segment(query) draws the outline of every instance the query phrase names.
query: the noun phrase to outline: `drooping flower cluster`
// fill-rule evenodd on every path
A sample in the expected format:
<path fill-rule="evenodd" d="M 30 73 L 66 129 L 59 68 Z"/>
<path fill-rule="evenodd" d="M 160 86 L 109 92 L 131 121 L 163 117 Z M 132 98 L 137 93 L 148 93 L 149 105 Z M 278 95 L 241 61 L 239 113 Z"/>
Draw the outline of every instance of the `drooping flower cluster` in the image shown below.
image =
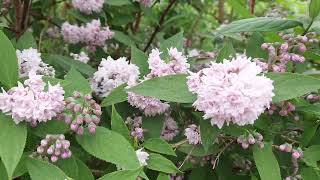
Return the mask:
<path fill-rule="evenodd" d="M 187 62 L 187 60 L 185 56 L 175 48 L 168 49 L 169 60 L 167 64 L 160 56 L 161 52 L 157 49 L 153 49 L 149 56 L 148 61 L 150 73 L 146 75 L 145 80 L 157 77 L 173 74 L 187 73 L 190 66 Z M 167 102 L 162 102 L 158 99 L 151 97 L 144 96 L 129 92 L 128 95 L 128 102 L 133 106 L 143 111 L 145 115 L 150 116 L 154 116 L 157 114 L 162 114 L 168 110 L 170 106 Z"/>
<path fill-rule="evenodd" d="M 53 86 L 48 81 L 48 87 L 46 92 L 45 89 L 46 83 L 42 79 L 42 75 L 35 75 L 32 71 L 29 75 L 29 79 L 25 80 L 24 85 L 18 81 L 18 86 L 12 88 L 7 92 L 2 89 L 3 93 L 0 93 L 0 110 L 4 113 L 11 115 L 15 123 L 17 124 L 23 121 L 30 122 L 34 127 L 39 122 L 45 122 L 48 120 L 50 120 L 63 110 L 65 105 L 64 98 L 64 91 L 62 87 L 58 84 Z"/>
<path fill-rule="evenodd" d="M 60 158 L 65 159 L 71 157 L 72 153 L 69 148 L 70 146 L 70 141 L 66 140 L 64 135 L 63 134 L 59 134 L 57 135 L 45 135 L 47 136 L 43 139 L 42 139 L 40 144 L 37 148 L 36 154 L 33 155 L 38 156 L 42 156 L 42 158 L 49 158 L 50 156 L 50 160 L 53 162 L 55 162 Z"/>
<path fill-rule="evenodd" d="M 288 101 L 283 101 L 278 104 L 271 104 L 270 109 L 269 107 L 268 112 L 270 115 L 274 114 L 274 112 L 278 110 L 279 109 L 280 109 L 279 111 L 279 115 L 282 116 L 287 116 L 291 113 L 295 111 L 295 105 L 292 103 Z"/>
<path fill-rule="evenodd" d="M 72 4 L 74 8 L 79 9 L 79 11 L 80 11 L 88 15 L 93 13 L 94 12 L 100 12 L 102 8 L 105 1 L 103 0 L 72 0 Z"/>
<path fill-rule="evenodd" d="M 107 96 L 110 92 L 110 91 L 119 86 L 126 83 L 130 85 L 135 83 L 139 77 L 140 71 L 139 73 L 139 69 L 136 65 L 132 64 L 128 64 L 130 63 L 123 57 L 116 60 L 112 59 L 110 56 L 106 59 L 102 59 L 97 72 L 95 72 L 93 78 L 91 82 L 91 87 L 96 94 L 102 97 Z"/>
<path fill-rule="evenodd" d="M 91 22 L 87 23 L 86 24 L 79 27 L 78 25 L 72 25 L 67 22 L 63 23 L 61 30 L 64 40 L 72 44 L 75 44 L 81 42 L 81 43 L 85 43 L 87 46 L 88 50 L 92 51 L 96 51 L 96 46 L 104 46 L 106 40 L 111 38 L 114 36 L 114 32 L 110 30 L 108 26 L 102 27 L 101 28 L 101 24 L 100 20 L 92 20 Z"/>
<path fill-rule="evenodd" d="M 190 91 L 197 94 L 197 99 L 193 105 L 196 109 L 205 113 L 204 116 L 205 119 L 211 119 L 211 124 L 216 125 L 221 129 L 224 123 L 229 124 L 230 122 L 242 126 L 248 124 L 253 124 L 260 114 L 264 112 L 265 108 L 269 108 L 273 95 L 274 97 L 272 81 L 264 76 L 258 76 L 261 72 L 261 68 L 258 66 L 248 58 L 242 55 L 236 55 L 238 56 L 230 61 L 226 60 L 222 63 L 212 63 L 209 68 L 205 68 L 196 73 L 192 73 L 187 79 L 188 79 L 187 83 Z"/>
<path fill-rule="evenodd" d="M 248 145 L 252 145 L 256 144 L 260 147 L 258 148 L 262 148 L 264 147 L 264 143 L 261 141 L 263 141 L 263 137 L 260 133 L 256 132 L 255 133 L 247 135 L 248 136 L 242 135 L 237 138 L 237 142 L 241 145 L 243 149 L 246 149 L 250 146 Z"/>
<path fill-rule="evenodd" d="M 199 130 L 197 126 L 198 125 L 192 124 L 188 126 L 189 127 L 185 129 L 185 134 L 183 135 L 185 135 L 187 139 L 189 144 L 195 144 L 193 145 L 200 144 L 201 142 L 201 138 Z"/>
<path fill-rule="evenodd" d="M 72 53 L 70 53 L 71 58 L 72 57 L 76 60 L 84 63 L 88 63 L 88 62 L 90 59 L 88 55 L 84 52 L 83 51 L 78 54 Z"/>
<path fill-rule="evenodd" d="M 138 2 L 142 5 L 146 7 L 150 7 L 152 4 L 153 0 L 132 0 Z"/>
<path fill-rule="evenodd" d="M 100 121 L 100 118 L 102 114 L 101 107 L 99 104 L 97 104 L 95 100 L 93 100 L 91 95 L 89 94 L 83 95 L 79 92 L 75 91 L 73 95 L 73 97 L 68 97 L 66 100 L 66 109 L 63 113 L 58 115 L 57 118 L 59 120 L 64 120 L 66 124 L 70 125 L 71 130 L 79 135 L 81 135 L 84 133 L 84 129 L 87 128 L 89 132 L 89 133 L 94 134 L 97 126 Z"/>
<path fill-rule="evenodd" d="M 128 124 L 131 130 L 131 136 L 140 140 L 144 139 L 143 138 L 143 132 L 144 132 L 141 126 L 142 122 L 142 117 L 140 116 L 136 116 L 132 118 L 131 117 L 127 117 L 126 124 Z"/>
<path fill-rule="evenodd" d="M 304 56 L 302 56 L 302 52 L 303 53 L 307 50 L 306 45 L 307 43 L 311 43 L 318 42 L 318 40 L 314 39 L 316 35 L 317 34 L 310 32 L 312 33 L 308 33 L 304 36 L 300 36 L 302 35 L 296 36 L 296 37 L 290 34 L 286 34 L 280 33 L 280 37 L 286 42 L 282 43 L 277 42 L 273 43 L 263 43 L 260 48 L 267 50 L 268 52 L 268 62 L 264 62 L 261 58 L 255 59 L 255 60 L 260 67 L 265 71 L 271 70 L 275 72 L 285 72 L 287 63 L 291 61 L 294 62 L 303 63 L 305 60 Z"/>
<path fill-rule="evenodd" d="M 136 155 L 139 161 L 141 167 L 142 166 L 146 166 L 147 164 L 147 162 L 146 162 L 149 158 L 149 154 L 141 149 L 137 149 L 139 150 L 136 150 Z"/>
<path fill-rule="evenodd" d="M 178 135 L 179 131 L 179 129 L 178 124 L 174 120 L 169 114 L 165 114 L 165 118 L 163 127 L 161 133 L 160 137 L 165 140 L 170 141 L 177 135 Z"/>
<path fill-rule="evenodd" d="M 27 49 L 25 49 L 21 51 L 20 50 L 16 50 L 17 58 L 18 58 L 19 70 L 19 77 L 27 77 L 29 73 L 29 72 L 33 71 L 37 74 L 49 76 L 54 76 L 55 74 L 55 70 L 50 66 L 42 61 L 41 57 L 41 53 L 39 53 L 37 49 L 31 48 Z"/>

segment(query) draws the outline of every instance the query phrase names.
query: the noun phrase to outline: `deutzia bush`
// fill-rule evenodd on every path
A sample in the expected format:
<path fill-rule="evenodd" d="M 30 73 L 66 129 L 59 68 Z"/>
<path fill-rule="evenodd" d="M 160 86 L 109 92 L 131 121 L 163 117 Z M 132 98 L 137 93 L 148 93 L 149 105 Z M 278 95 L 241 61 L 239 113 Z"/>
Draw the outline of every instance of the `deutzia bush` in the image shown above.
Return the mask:
<path fill-rule="evenodd" d="M 320 110 L 320 71 L 319 22 L 320 0 L 282 0 L 272 1 L 239 0 L 195 1 L 187 0 L 33 0 L 1 0 L 0 8 L 0 180 L 143 180 L 292 180 L 320 180 L 320 140 L 319 120 Z"/>

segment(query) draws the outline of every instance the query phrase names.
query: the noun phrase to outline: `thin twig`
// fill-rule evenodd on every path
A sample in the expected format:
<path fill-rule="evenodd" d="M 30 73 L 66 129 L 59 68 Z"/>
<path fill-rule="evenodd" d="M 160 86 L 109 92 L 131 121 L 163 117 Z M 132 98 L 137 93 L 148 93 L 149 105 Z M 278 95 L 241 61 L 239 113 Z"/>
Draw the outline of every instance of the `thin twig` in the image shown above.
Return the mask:
<path fill-rule="evenodd" d="M 154 31 L 151 36 L 149 40 L 148 41 L 148 42 L 143 51 L 146 52 L 152 43 L 156 35 L 159 31 L 161 27 L 164 22 L 165 18 L 169 11 L 176 1 L 177 0 L 170 0 L 168 5 L 165 9 L 161 15 L 160 19 L 157 26 L 155 27 Z"/>

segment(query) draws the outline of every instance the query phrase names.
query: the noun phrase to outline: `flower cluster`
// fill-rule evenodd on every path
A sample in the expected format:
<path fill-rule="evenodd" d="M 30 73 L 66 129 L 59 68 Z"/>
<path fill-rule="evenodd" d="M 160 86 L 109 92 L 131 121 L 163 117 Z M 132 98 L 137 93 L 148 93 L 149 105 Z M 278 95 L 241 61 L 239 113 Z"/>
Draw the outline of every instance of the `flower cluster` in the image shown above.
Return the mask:
<path fill-rule="evenodd" d="M 185 56 L 175 48 L 168 49 L 169 60 L 167 64 L 160 56 L 161 52 L 157 49 L 153 49 L 149 56 L 148 61 L 150 73 L 146 75 L 145 80 L 153 78 L 172 74 L 187 73 L 190 66 L 187 62 L 187 60 Z M 165 112 L 169 109 L 170 105 L 166 102 L 162 102 L 158 99 L 151 97 L 144 96 L 129 92 L 128 95 L 128 102 L 133 106 L 143 111 L 145 115 L 150 116 L 154 116 L 157 114 L 161 114 Z"/>
<path fill-rule="evenodd" d="M 18 86 L 11 88 L 8 92 L 4 91 L 0 94 L 0 109 L 3 113 L 10 114 L 16 124 L 25 121 L 31 123 L 31 125 L 36 126 L 38 122 L 45 122 L 48 120 L 50 120 L 63 110 L 65 106 L 64 97 L 64 91 L 59 84 L 52 86 L 48 81 L 48 87 L 46 92 L 45 89 L 46 83 L 42 79 L 42 75 L 35 75 L 32 71 L 29 75 L 29 79 L 25 80 L 24 85 L 18 81 Z"/>
<path fill-rule="evenodd" d="M 295 105 L 288 101 L 283 101 L 278 104 L 271 104 L 270 109 L 269 107 L 268 112 L 271 116 L 276 110 L 280 109 L 279 111 L 279 115 L 282 116 L 287 116 L 294 111 L 295 111 Z"/>
<path fill-rule="evenodd" d="M 311 103 L 315 103 L 320 101 L 320 97 L 319 94 L 315 93 L 311 93 L 306 96 L 306 100 L 310 102 Z"/>
<path fill-rule="evenodd" d="M 71 157 L 72 154 L 70 150 L 69 149 L 70 145 L 70 141 L 66 140 L 64 135 L 63 134 L 59 134 L 57 135 L 45 135 L 47 136 L 43 139 L 42 139 L 40 144 L 37 148 L 36 154 L 35 155 L 47 157 L 50 157 L 50 159 L 52 162 L 56 162 L 59 158 L 60 156 L 63 160 L 64 159 Z"/>
<path fill-rule="evenodd" d="M 141 150 L 143 149 L 139 149 L 136 151 L 136 155 L 139 161 L 141 167 L 142 166 L 146 166 L 147 164 L 146 160 L 150 159 L 149 158 L 149 154 L 147 152 L 143 151 Z"/>
<path fill-rule="evenodd" d="M 243 149 L 247 149 L 249 146 L 250 145 L 256 144 L 261 148 L 265 147 L 263 142 L 262 143 L 263 137 L 260 133 L 256 132 L 253 134 L 249 134 L 248 136 L 242 135 L 237 138 L 237 142 L 241 145 Z"/>
<path fill-rule="evenodd" d="M 103 0 L 72 0 L 72 4 L 74 8 L 79 9 L 79 11 L 80 11 L 88 15 L 92 13 L 93 12 L 100 12 L 103 7 L 103 5 L 105 1 Z"/>
<path fill-rule="evenodd" d="M 196 73 L 192 73 L 188 78 L 187 84 L 190 91 L 197 94 L 197 99 L 193 105 L 196 109 L 205 113 L 204 116 L 205 119 L 211 119 L 211 124 L 216 125 L 220 128 L 222 128 L 223 124 L 232 122 L 241 126 L 248 124 L 253 124 L 260 114 L 264 112 L 265 109 L 269 107 L 274 95 L 272 81 L 264 76 L 258 76 L 261 72 L 261 68 L 258 66 L 248 58 L 242 55 L 236 55 L 238 56 L 230 61 L 226 60 L 222 63 L 212 63 L 209 68 L 205 68 Z"/>
<path fill-rule="evenodd" d="M 163 127 L 161 133 L 160 137 L 165 140 L 170 141 L 177 135 L 178 135 L 179 131 L 179 129 L 178 124 L 174 120 L 169 114 L 165 114 L 165 118 Z"/>
<path fill-rule="evenodd" d="M 81 42 L 81 43 L 85 43 L 90 51 L 94 51 L 96 50 L 96 46 L 104 46 L 106 40 L 111 38 L 114 36 L 114 32 L 110 30 L 108 26 L 102 27 L 101 26 L 100 20 L 94 20 L 81 26 L 80 27 L 76 25 L 72 25 L 67 22 L 63 23 L 61 30 L 64 40 L 72 44 L 75 44 Z"/>
<path fill-rule="evenodd" d="M 80 52 L 79 54 L 71 53 L 70 54 L 71 57 L 76 60 L 84 63 L 88 63 L 88 62 L 90 59 L 88 55 L 84 52 Z"/>
<path fill-rule="evenodd" d="M 297 159 L 303 156 L 303 150 L 302 152 L 301 148 L 293 149 L 292 145 L 288 143 L 283 143 L 285 144 L 281 144 L 278 148 L 280 151 L 285 152 L 292 153 L 292 158 Z"/>
<path fill-rule="evenodd" d="M 264 60 L 260 59 L 256 59 L 257 64 L 262 67 L 263 71 L 266 71 L 271 70 L 275 72 L 285 72 L 287 63 L 291 61 L 294 62 L 302 63 L 306 60 L 305 59 L 302 55 L 307 49 L 306 47 L 306 43 L 312 43 L 318 40 L 313 38 L 317 35 L 314 33 L 308 33 L 304 36 L 299 35 L 299 36 L 294 37 L 293 35 L 280 33 L 280 37 L 286 42 L 282 43 L 277 42 L 273 43 L 263 43 L 260 48 L 267 50 L 268 52 L 268 63 L 262 61 Z"/>
<path fill-rule="evenodd" d="M 152 4 L 153 0 L 133 0 L 135 1 L 146 7 L 150 7 Z"/>
<path fill-rule="evenodd" d="M 112 59 L 110 56 L 106 59 L 102 59 L 97 72 L 95 72 L 91 82 L 91 87 L 96 94 L 102 97 L 107 96 L 110 92 L 110 91 L 119 86 L 126 83 L 130 85 L 135 83 L 139 77 L 140 71 L 139 73 L 139 69 L 136 65 L 132 64 L 128 64 L 130 63 L 123 57 L 116 60 Z"/>
<path fill-rule="evenodd" d="M 102 114 L 101 108 L 99 104 L 97 104 L 95 100 L 93 100 L 91 95 L 89 94 L 83 95 L 79 92 L 75 91 L 73 95 L 73 97 L 68 97 L 66 100 L 66 109 L 63 113 L 58 115 L 57 118 L 59 120 L 64 120 L 66 124 L 70 125 L 71 130 L 79 135 L 83 134 L 85 128 L 87 128 L 89 132 L 89 133 L 94 134 L 97 126 L 100 121 L 100 117 Z"/>
<path fill-rule="evenodd" d="M 144 132 L 141 126 L 142 122 L 142 117 L 140 116 L 135 116 L 134 118 L 128 117 L 127 116 L 126 124 L 128 124 L 129 125 L 131 129 L 131 133 L 130 133 L 132 137 L 142 140 L 143 138 L 143 132 Z"/>
<path fill-rule="evenodd" d="M 194 144 L 194 145 L 202 143 L 201 142 L 201 138 L 199 130 L 197 126 L 198 125 L 192 124 L 188 126 L 189 127 L 185 129 L 185 133 L 184 134 L 187 138 L 189 144 Z"/>
<path fill-rule="evenodd" d="M 27 49 L 25 49 L 21 51 L 20 50 L 16 50 L 17 58 L 18 58 L 19 70 L 19 77 L 27 77 L 29 73 L 29 72 L 33 71 L 37 74 L 50 76 L 54 76 L 55 74 L 55 70 L 50 66 L 49 66 L 42 61 L 41 57 L 41 53 L 39 53 L 37 49 L 31 48 Z"/>

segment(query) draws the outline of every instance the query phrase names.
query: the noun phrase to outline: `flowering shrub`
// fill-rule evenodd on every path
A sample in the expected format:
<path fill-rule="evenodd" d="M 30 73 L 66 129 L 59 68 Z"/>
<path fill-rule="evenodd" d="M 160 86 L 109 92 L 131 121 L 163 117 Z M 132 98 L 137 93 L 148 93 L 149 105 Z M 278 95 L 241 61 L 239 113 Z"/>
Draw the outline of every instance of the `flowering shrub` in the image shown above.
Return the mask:
<path fill-rule="evenodd" d="M 184 180 L 216 179 L 221 180 L 246 179 L 267 180 L 320 180 L 319 160 L 320 147 L 319 137 L 320 93 L 319 64 L 320 56 L 318 18 L 320 10 L 320 0 L 286 0 L 273 2 L 262 0 L 217 1 L 151 0 L 58 0 L 42 1 L 20 0 L 2 0 L 0 7 L 0 180 L 14 179 L 33 180 L 95 180 Z"/>

